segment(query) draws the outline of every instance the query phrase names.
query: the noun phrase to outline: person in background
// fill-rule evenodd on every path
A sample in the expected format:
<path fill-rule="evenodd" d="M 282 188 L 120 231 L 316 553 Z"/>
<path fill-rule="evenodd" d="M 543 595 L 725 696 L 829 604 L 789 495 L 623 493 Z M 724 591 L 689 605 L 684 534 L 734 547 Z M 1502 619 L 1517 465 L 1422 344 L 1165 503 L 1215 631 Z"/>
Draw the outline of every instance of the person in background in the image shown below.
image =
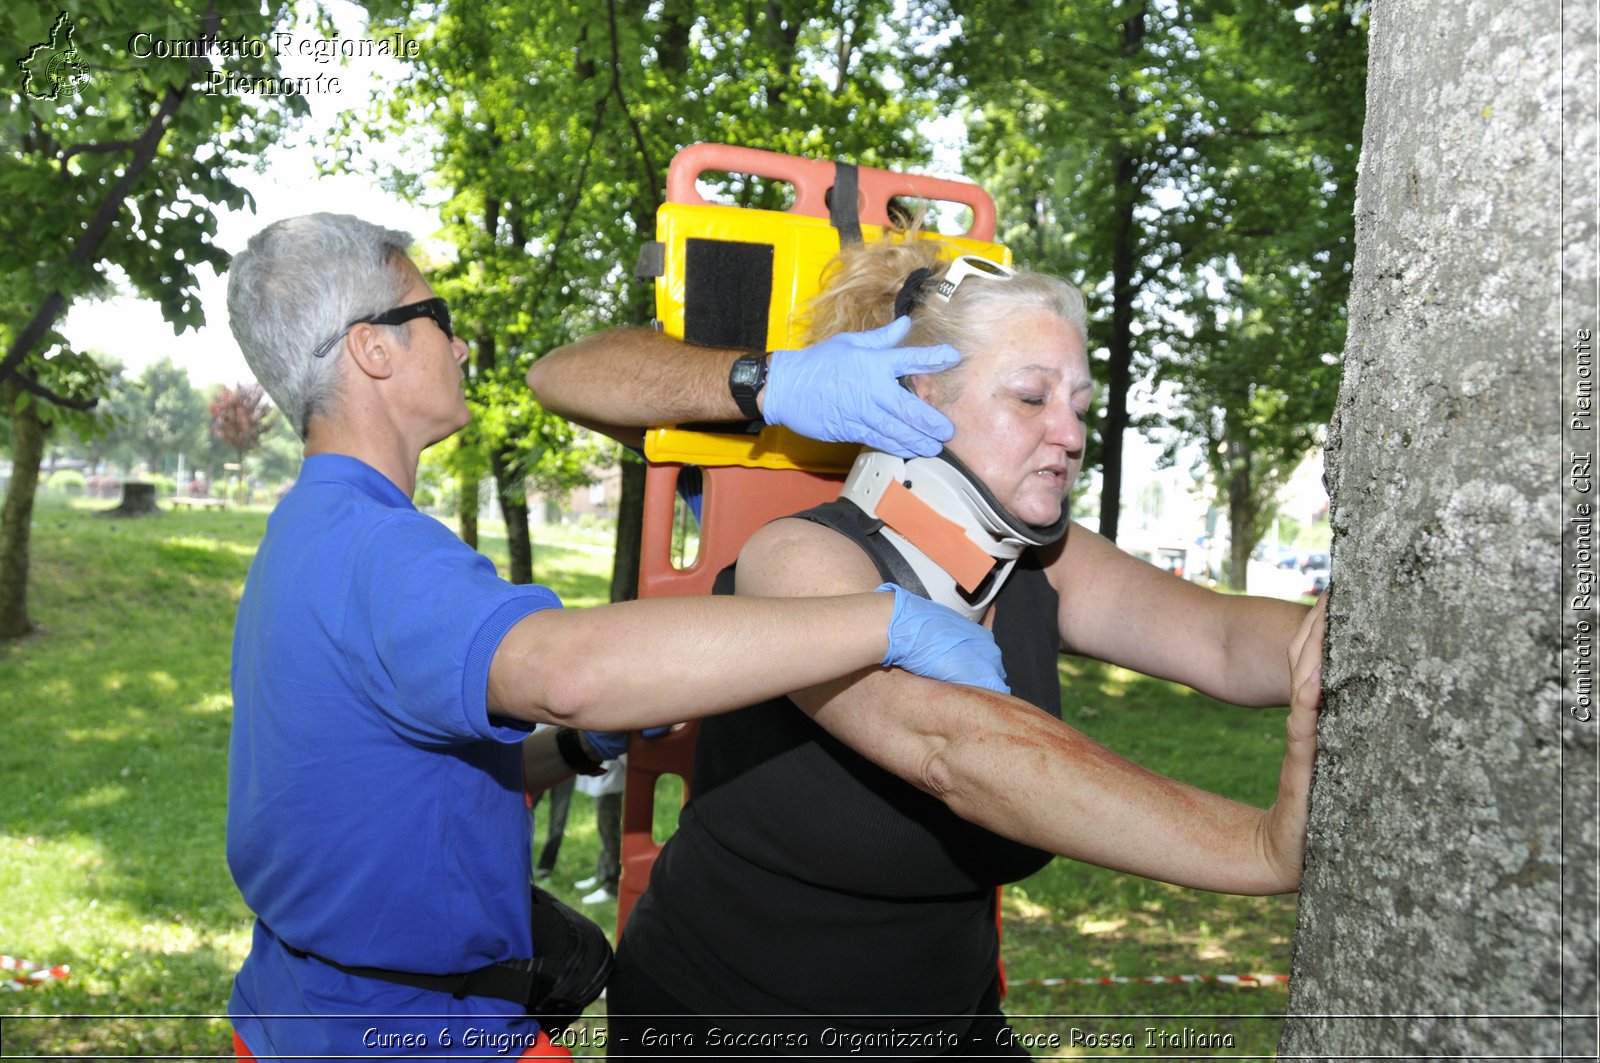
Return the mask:
<path fill-rule="evenodd" d="M 575 778 L 567 778 L 540 792 L 530 793 L 528 797 L 528 811 L 530 830 L 536 830 L 536 813 L 541 800 L 548 798 L 545 842 L 538 850 L 534 866 L 533 877 L 535 882 L 543 882 L 552 878 L 564 837 L 565 828 L 570 810 L 572 795 L 575 789 Z"/>
<path fill-rule="evenodd" d="M 606 770 L 600 775 L 578 778 L 577 789 L 593 798 L 597 830 L 600 845 L 596 860 L 594 874 L 576 882 L 574 888 L 585 893 L 579 900 L 585 906 L 616 900 L 621 866 L 622 801 L 626 772 L 626 754 L 606 763 Z"/>

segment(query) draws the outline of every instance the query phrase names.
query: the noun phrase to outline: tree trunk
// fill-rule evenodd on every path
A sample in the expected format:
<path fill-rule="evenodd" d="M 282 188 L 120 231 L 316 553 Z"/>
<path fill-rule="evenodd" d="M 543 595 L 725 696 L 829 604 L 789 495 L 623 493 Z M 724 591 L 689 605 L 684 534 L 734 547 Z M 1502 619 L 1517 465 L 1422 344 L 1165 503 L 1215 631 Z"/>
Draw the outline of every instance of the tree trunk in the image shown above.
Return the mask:
<path fill-rule="evenodd" d="M 1230 589 L 1243 593 L 1248 589 L 1248 561 L 1257 537 L 1252 531 L 1258 523 L 1260 506 L 1257 500 L 1260 494 L 1253 479 L 1255 457 L 1248 428 L 1233 417 L 1231 411 L 1225 416 L 1224 437 L 1226 441 L 1222 467 L 1225 471 L 1225 488 L 1230 545 L 1226 583 Z M 1236 402 L 1248 404 L 1248 389 L 1240 389 Z"/>
<path fill-rule="evenodd" d="M 625 455 L 621 465 L 621 481 L 611 594 L 611 602 L 634 600 L 638 595 L 645 480 L 645 463 Z"/>
<path fill-rule="evenodd" d="M 505 522 L 507 535 L 509 580 L 515 584 L 524 585 L 533 583 L 533 552 L 529 521 L 529 512 L 523 483 L 506 460 L 506 452 L 500 448 L 490 452 L 491 466 L 499 503 Z"/>
<path fill-rule="evenodd" d="M 106 511 L 104 515 L 114 517 L 128 517 L 154 515 L 160 512 L 156 500 L 155 483 L 131 481 L 123 484 L 122 496 L 118 506 Z"/>
<path fill-rule="evenodd" d="M 18 638 L 34 630 L 27 607 L 31 521 L 48 428 L 37 415 L 33 401 L 24 401 L 19 387 L 12 381 L 0 386 L 0 401 L 11 414 L 13 470 L 3 506 L 0 510 L 0 641 Z"/>
<path fill-rule="evenodd" d="M 1233 466 L 1228 492 L 1228 515 L 1230 536 L 1229 563 L 1226 585 L 1233 590 L 1243 593 L 1248 591 L 1248 565 L 1255 542 L 1253 531 L 1258 522 L 1258 510 L 1255 493 L 1252 488 L 1248 463 Z"/>
<path fill-rule="evenodd" d="M 479 477 L 462 471 L 457 480 L 458 500 L 458 517 L 459 537 L 472 549 L 477 550 L 479 541 L 478 513 L 479 505 Z"/>
<path fill-rule="evenodd" d="M 1358 191 L 1357 250 L 1343 381 L 1328 452 L 1335 533 L 1323 710 L 1288 1020 L 1279 1051 L 1284 1057 L 1595 1058 L 1596 724 L 1563 704 L 1565 610 L 1562 477 L 1568 465 L 1557 430 L 1561 369 L 1581 329 L 1595 329 L 1595 10 L 1566 2 L 1563 28 L 1547 5 L 1529 0 L 1466 0 L 1450 5 L 1400 1 L 1372 6 L 1369 106 Z M 1562 150 L 1576 156 L 1562 174 Z"/>
<path fill-rule="evenodd" d="M 491 472 L 507 533 L 509 579 L 513 584 L 526 585 L 532 583 L 533 555 L 524 482 L 512 458 L 511 448 L 491 442 L 488 447 Z M 480 328 L 475 344 L 474 367 L 479 377 L 490 378 L 498 360 L 498 339 L 485 328 Z M 486 192 L 484 230 L 492 244 L 497 238 L 501 217 L 501 199 Z M 488 131 L 492 139 L 496 136 L 492 122 Z"/>
<path fill-rule="evenodd" d="M 1134 303 L 1138 293 L 1134 275 L 1139 268 L 1137 249 L 1140 231 L 1136 211 L 1143 198 L 1141 180 L 1142 160 L 1130 148 L 1122 148 L 1116 166 L 1118 232 L 1113 250 L 1112 317 L 1108 354 L 1105 417 L 1102 424 L 1101 465 L 1102 482 L 1098 532 L 1114 542 L 1118 534 L 1122 480 L 1123 435 L 1129 423 L 1128 398 L 1132 380 Z M 1146 31 L 1146 3 L 1137 3 L 1123 25 L 1124 70 L 1132 70 L 1134 57 L 1142 50 Z M 1119 103 L 1130 114 L 1140 107 L 1132 85 L 1122 85 L 1118 92 Z"/>

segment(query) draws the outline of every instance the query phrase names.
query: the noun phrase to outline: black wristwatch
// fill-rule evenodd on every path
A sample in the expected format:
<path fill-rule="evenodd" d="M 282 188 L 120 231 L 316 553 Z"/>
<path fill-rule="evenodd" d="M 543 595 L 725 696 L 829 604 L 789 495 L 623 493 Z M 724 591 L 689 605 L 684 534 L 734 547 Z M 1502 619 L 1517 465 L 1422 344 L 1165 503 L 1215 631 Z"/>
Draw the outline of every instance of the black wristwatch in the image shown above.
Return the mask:
<path fill-rule="evenodd" d="M 558 754 L 566 765 L 578 774 L 589 776 L 603 775 L 606 769 L 602 760 L 596 759 L 583 744 L 580 732 L 571 728 L 561 727 L 556 730 L 555 743 Z"/>
<path fill-rule="evenodd" d="M 741 357 L 734 362 L 729 375 L 729 391 L 744 416 L 757 425 L 763 422 L 762 413 L 757 398 L 766 383 L 768 372 L 767 355 L 764 351 L 751 353 Z"/>

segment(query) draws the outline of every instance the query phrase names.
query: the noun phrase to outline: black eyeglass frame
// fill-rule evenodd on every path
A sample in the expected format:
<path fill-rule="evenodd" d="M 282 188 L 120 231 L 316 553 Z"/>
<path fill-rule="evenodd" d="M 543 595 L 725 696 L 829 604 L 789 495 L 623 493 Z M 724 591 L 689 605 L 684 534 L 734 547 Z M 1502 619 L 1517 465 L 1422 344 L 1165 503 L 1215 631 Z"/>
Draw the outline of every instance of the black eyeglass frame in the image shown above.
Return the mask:
<path fill-rule="evenodd" d="M 353 320 L 317 348 L 313 357 L 323 358 L 349 330 L 359 324 L 388 325 L 398 325 L 420 317 L 427 317 L 433 320 L 450 340 L 454 338 L 450 314 L 446 300 L 441 297 L 435 297 L 403 305 L 375 314 Z"/>

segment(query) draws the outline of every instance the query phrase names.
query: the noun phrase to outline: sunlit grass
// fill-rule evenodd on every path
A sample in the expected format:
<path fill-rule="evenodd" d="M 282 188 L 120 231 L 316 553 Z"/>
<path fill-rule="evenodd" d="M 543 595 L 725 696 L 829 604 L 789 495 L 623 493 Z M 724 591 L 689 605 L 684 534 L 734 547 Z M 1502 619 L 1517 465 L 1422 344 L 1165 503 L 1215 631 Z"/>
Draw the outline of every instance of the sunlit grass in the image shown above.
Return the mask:
<path fill-rule="evenodd" d="M 73 967 L 70 980 L 0 996 L 6 1055 L 221 1055 L 230 1044 L 223 1012 L 232 977 L 248 946 L 250 918 L 228 875 L 223 854 L 226 752 L 231 705 L 228 668 L 234 610 L 267 514 L 257 511 L 205 510 L 113 521 L 84 510 L 44 505 L 35 518 L 32 611 L 43 633 L 0 650 L 0 949 L 10 956 Z M 1006 1005 L 1018 1029 L 1068 1037 L 1073 1029 L 1126 1033 L 1175 1023 L 1236 1036 L 1230 1055 L 1272 1055 L 1287 997 L 1283 987 L 1243 989 L 1215 985 L 1039 986 L 1046 978 L 1287 972 L 1293 899 L 1223 898 L 1058 860 L 1005 892 L 1005 958 L 1012 985 Z M 1065 721 L 1155 770 L 1259 805 L 1271 800 L 1282 746 L 1282 712 L 1235 708 L 1120 669 L 1068 658 L 1062 664 Z M 592 530 L 535 529 L 535 576 L 576 607 L 606 599 L 611 569 L 609 543 Z M 574 902 L 573 882 L 592 873 L 598 845 L 590 799 L 576 795 L 552 890 Z M 676 784 L 662 786 L 657 830 L 665 835 L 675 818 Z M 504 536 L 487 524 L 480 544 L 505 572 Z M 1145 1055 L 1147 1049 L 1074 1049 L 1069 1046 L 1040 1055 Z M 614 926 L 614 903 L 589 910 L 603 926 Z M 537 811 L 542 842 L 547 802 Z"/>

